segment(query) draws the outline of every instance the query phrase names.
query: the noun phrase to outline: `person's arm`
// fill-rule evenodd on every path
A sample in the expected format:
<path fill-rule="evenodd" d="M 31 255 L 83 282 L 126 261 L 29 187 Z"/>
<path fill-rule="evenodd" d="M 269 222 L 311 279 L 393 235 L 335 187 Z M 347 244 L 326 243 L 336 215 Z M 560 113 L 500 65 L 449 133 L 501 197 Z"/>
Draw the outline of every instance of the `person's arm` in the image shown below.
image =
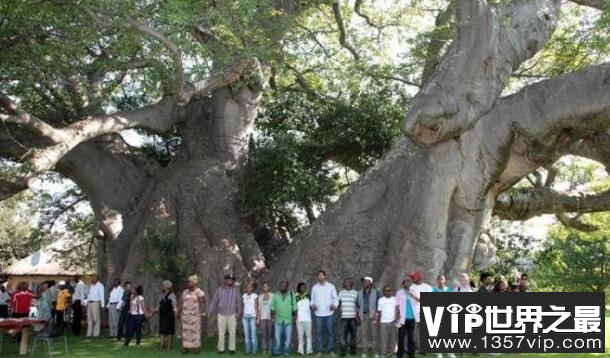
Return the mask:
<path fill-rule="evenodd" d="M 260 313 L 259 300 L 259 296 L 257 296 L 257 298 L 255 300 L 255 308 L 256 322 L 258 323 L 260 320 Z"/>
<path fill-rule="evenodd" d="M 409 295 L 417 301 L 419 302 L 420 300 L 420 294 L 416 289 L 410 288 L 409 291 Z"/>
<path fill-rule="evenodd" d="M 218 294 L 219 290 L 216 290 L 215 294 L 214 295 L 209 309 L 209 313 L 212 314 L 214 312 L 216 312 L 218 303 Z"/>
<path fill-rule="evenodd" d="M 184 294 L 182 294 L 180 300 L 179 304 L 177 308 L 177 316 L 180 317 L 181 317 L 183 301 L 183 298 Z"/>
<path fill-rule="evenodd" d="M 318 288 L 315 284 L 312 288 L 311 293 L 311 299 L 310 306 L 314 312 L 317 308 L 315 302 L 317 302 Z"/>
<path fill-rule="evenodd" d="M 201 294 L 197 296 L 199 305 L 199 313 L 202 317 L 205 313 L 205 295 L 203 294 Z"/>
<path fill-rule="evenodd" d="M 177 311 L 178 305 L 176 295 L 173 293 L 171 293 L 169 297 L 171 304 L 172 302 L 172 307 L 174 315 L 177 316 Z"/>
<path fill-rule="evenodd" d="M 243 312 L 244 304 L 242 295 L 239 294 L 239 291 L 236 287 L 236 289 L 238 293 L 236 298 L 237 302 L 236 301 L 237 309 L 237 318 L 240 319 L 242 318 L 243 314 Z"/>
<path fill-rule="evenodd" d="M 395 305 L 394 320 L 397 326 L 401 326 L 402 325 L 399 321 L 400 316 L 400 312 L 398 304 Z"/>
<path fill-rule="evenodd" d="M 338 295 L 335 286 L 333 285 L 331 289 L 331 299 L 332 301 L 331 310 L 335 310 L 338 306 L 339 304 Z"/>
<path fill-rule="evenodd" d="M 105 291 L 104 286 L 100 284 L 101 294 L 101 308 L 104 308 L 105 306 Z"/>
<path fill-rule="evenodd" d="M 273 295 L 271 303 L 271 318 L 274 322 L 275 321 L 276 305 L 276 295 Z"/>

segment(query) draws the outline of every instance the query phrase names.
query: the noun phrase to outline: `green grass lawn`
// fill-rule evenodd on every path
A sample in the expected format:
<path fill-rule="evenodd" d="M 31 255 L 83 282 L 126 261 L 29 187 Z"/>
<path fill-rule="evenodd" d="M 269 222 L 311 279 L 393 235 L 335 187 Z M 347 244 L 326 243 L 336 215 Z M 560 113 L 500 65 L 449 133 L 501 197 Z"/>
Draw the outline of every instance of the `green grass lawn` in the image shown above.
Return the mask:
<path fill-rule="evenodd" d="M 103 358 L 120 357 L 138 358 L 139 357 L 175 357 L 192 356 L 193 354 L 185 355 L 181 353 L 179 347 L 175 346 L 172 352 L 161 352 L 158 350 L 157 341 L 154 337 L 146 337 L 140 347 L 134 345 L 128 348 L 124 348 L 121 343 L 105 338 L 92 339 L 71 337 L 69 341 L 69 352 L 71 357 Z M 493 357 L 519 357 L 528 358 L 539 357 L 544 358 L 567 357 L 610 357 L 610 313 L 607 313 L 605 322 L 606 326 L 605 345 L 606 343 L 606 353 L 602 354 L 510 354 Z M 200 355 L 212 358 L 219 358 L 222 356 L 215 352 L 215 339 L 207 339 L 204 344 L 203 350 Z M 0 356 L 5 357 L 18 357 L 18 344 L 9 343 L 5 336 L 3 350 Z M 63 356 L 63 344 L 59 341 L 55 341 L 53 349 L 54 349 L 53 356 L 58 357 Z M 38 342 L 35 357 L 42 357 L 46 356 L 46 349 L 43 342 Z M 238 348 L 238 352 L 235 356 L 223 355 L 224 358 L 230 357 L 241 358 L 247 357 L 243 352 L 243 344 Z M 476 357 L 484 357 L 488 355 L 482 354 Z M 433 357 L 432 355 L 420 356 L 423 357 Z M 258 357 L 264 357 L 259 354 Z"/>

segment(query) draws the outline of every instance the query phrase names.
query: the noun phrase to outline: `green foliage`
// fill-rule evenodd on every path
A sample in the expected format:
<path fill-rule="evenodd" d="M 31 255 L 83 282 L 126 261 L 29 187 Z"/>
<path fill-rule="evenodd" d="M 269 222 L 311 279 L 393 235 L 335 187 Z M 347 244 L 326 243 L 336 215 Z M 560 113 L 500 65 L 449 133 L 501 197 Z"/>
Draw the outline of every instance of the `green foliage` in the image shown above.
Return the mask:
<path fill-rule="evenodd" d="M 13 197 L 4 201 L 0 202 L 0 233 L 0 268 L 4 268 L 16 260 L 26 257 L 34 251 L 40 248 L 40 237 L 33 235 L 35 222 L 35 215 L 36 207 L 31 204 L 31 194 L 25 193 Z"/>
<path fill-rule="evenodd" d="M 400 133 L 399 126 L 404 114 L 404 105 L 399 99 L 390 100 L 389 88 L 372 86 L 365 92 L 351 94 L 349 100 L 330 100 L 294 91 L 286 91 L 268 96 L 258 119 L 259 132 L 251 154 L 250 170 L 246 180 L 247 205 L 266 221 L 270 213 L 279 210 L 285 213 L 298 209 L 306 210 L 313 207 L 323 207 L 345 189 L 338 172 L 344 166 L 360 173 L 375 163 L 389 148 Z"/>
<path fill-rule="evenodd" d="M 610 215 L 606 213 L 590 214 L 591 223 L 600 226 L 600 230 L 589 233 L 582 232 L 561 226 L 555 227 L 549 234 L 548 240 L 541 251 L 535 257 L 536 269 L 533 273 L 534 281 L 537 290 L 551 291 L 606 292 L 606 302 L 610 302 L 610 227 L 609 223 Z"/>
<path fill-rule="evenodd" d="M 168 279 L 173 282 L 180 282 L 188 275 L 192 273 L 196 264 L 193 257 L 179 250 L 179 241 L 177 237 L 175 225 L 161 225 L 156 228 L 147 228 L 144 238 L 145 247 L 142 254 L 144 258 L 144 263 L 140 269 L 140 274 L 144 276 L 161 277 Z"/>

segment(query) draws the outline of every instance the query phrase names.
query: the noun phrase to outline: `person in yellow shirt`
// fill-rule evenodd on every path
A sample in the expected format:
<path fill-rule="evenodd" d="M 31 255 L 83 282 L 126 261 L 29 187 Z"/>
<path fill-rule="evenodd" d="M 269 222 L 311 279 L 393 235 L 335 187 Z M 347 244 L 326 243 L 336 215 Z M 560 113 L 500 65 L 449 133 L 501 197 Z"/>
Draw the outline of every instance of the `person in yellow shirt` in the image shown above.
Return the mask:
<path fill-rule="evenodd" d="M 64 317 L 70 305 L 71 294 L 64 281 L 60 281 L 59 284 L 60 290 L 57 297 L 56 306 L 56 321 L 61 327 L 64 322 Z"/>

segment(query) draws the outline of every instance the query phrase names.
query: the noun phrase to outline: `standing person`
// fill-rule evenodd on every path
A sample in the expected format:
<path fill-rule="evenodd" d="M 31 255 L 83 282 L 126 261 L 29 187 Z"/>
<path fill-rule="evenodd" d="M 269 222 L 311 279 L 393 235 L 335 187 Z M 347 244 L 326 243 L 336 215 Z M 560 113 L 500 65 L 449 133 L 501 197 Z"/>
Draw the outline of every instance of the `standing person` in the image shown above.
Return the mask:
<path fill-rule="evenodd" d="M 334 356 L 334 330 L 333 326 L 334 318 L 334 312 L 338 305 L 338 296 L 334 285 L 326 280 L 326 273 L 321 269 L 317 274 L 317 282 L 313 287 L 311 291 L 311 307 L 314 313 L 314 317 L 316 328 L 316 335 L 317 351 L 318 355 L 322 355 L 324 348 L 323 340 L 325 333 L 328 340 L 328 353 Z"/>
<path fill-rule="evenodd" d="M 143 288 L 141 285 L 133 289 L 132 287 L 130 294 L 130 309 L 127 326 L 127 332 L 124 344 L 125 347 L 129 346 L 135 332 L 136 340 L 136 345 L 140 346 L 142 333 L 142 325 L 148 315 L 147 309 L 143 295 Z"/>
<path fill-rule="evenodd" d="M 82 325 L 82 321 L 83 305 L 85 301 L 86 293 L 86 288 L 84 282 L 80 278 L 80 276 L 74 276 L 74 290 L 72 306 L 73 313 L 72 324 L 72 334 L 75 336 L 80 336 L 81 332 Z"/>
<path fill-rule="evenodd" d="M 361 326 L 362 350 L 362 358 L 366 358 L 369 352 L 373 354 L 376 348 L 377 336 L 376 314 L 377 312 L 377 302 L 381 295 L 378 292 L 373 286 L 373 279 L 369 276 L 361 278 L 362 288 L 358 293 L 357 305 L 358 309 L 358 320 Z"/>
<path fill-rule="evenodd" d="M 289 284 L 286 280 L 279 283 L 279 292 L 274 293 L 271 308 L 272 314 L 272 318 L 274 322 L 274 342 L 273 355 L 277 355 L 284 354 L 285 356 L 289 356 L 291 351 L 291 337 L 293 317 L 296 307 L 296 301 L 295 296 L 292 291 L 289 291 Z"/>
<path fill-rule="evenodd" d="M 52 314 L 55 318 L 56 314 L 55 311 L 56 307 L 57 297 L 59 292 L 59 288 L 55 281 L 53 280 L 49 280 L 48 282 L 49 286 L 49 290 L 50 296 L 52 303 Z"/>
<path fill-rule="evenodd" d="M 459 284 L 455 287 L 454 292 L 475 292 L 471 284 L 469 275 L 466 273 L 462 273 L 459 278 Z"/>
<path fill-rule="evenodd" d="M 50 320 L 52 316 L 52 304 L 48 284 L 47 280 L 41 284 L 38 306 L 38 318 L 46 320 Z"/>
<path fill-rule="evenodd" d="M 224 354 L 225 348 L 225 336 L 228 329 L 229 335 L 229 353 L 234 354 L 236 350 L 236 328 L 237 320 L 242 314 L 242 303 L 239 288 L 234 286 L 234 278 L 230 275 L 225 275 L 223 285 L 217 289 L 213 298 L 210 308 L 210 313 L 217 312 L 218 336 L 218 342 L 217 351 Z"/>
<path fill-rule="evenodd" d="M 499 278 L 493 290 L 493 292 L 507 292 L 508 290 L 508 284 L 506 280 L 502 278 Z"/>
<path fill-rule="evenodd" d="M 441 274 L 437 276 L 437 282 L 436 286 L 432 289 L 432 292 L 451 292 L 451 290 L 446 284 L 446 280 L 445 276 Z"/>
<path fill-rule="evenodd" d="M 479 292 L 492 292 L 494 287 L 493 282 L 493 276 L 488 272 L 483 272 L 480 276 L 481 286 L 478 291 Z"/>
<path fill-rule="evenodd" d="M 432 292 L 453 292 L 446 285 L 446 280 L 445 276 L 441 274 L 442 275 L 438 275 L 437 279 L 437 283 L 435 287 L 433 288 Z M 455 358 L 455 354 L 453 353 L 448 353 L 446 354 L 447 358 Z M 440 353 L 436 353 L 438 354 L 435 354 L 436 358 L 442 358 L 444 354 Z"/>
<path fill-rule="evenodd" d="M 261 293 L 258 301 L 259 305 L 258 310 L 258 321 L 261 334 L 262 352 L 264 354 L 270 354 L 273 347 L 273 322 L 271 314 L 271 307 L 273 296 L 269 283 L 263 282 L 261 289 Z"/>
<path fill-rule="evenodd" d="M 20 282 L 17 287 L 17 292 L 14 293 L 11 300 L 12 306 L 12 318 L 26 318 L 29 316 L 30 308 L 32 301 L 36 296 L 30 291 L 26 282 Z"/>
<path fill-rule="evenodd" d="M 300 282 L 297 286 L 296 302 L 297 310 L 297 318 L 296 322 L 298 339 L 298 353 L 302 355 L 309 355 L 313 353 L 312 336 L 312 321 L 310 304 L 311 304 L 310 298 L 307 292 L 307 286 L 304 282 Z"/>
<path fill-rule="evenodd" d="M 419 310 L 419 302 L 415 300 L 415 294 L 413 286 L 412 275 L 409 277 L 402 281 L 402 289 L 397 292 L 396 296 L 397 304 L 399 308 L 398 333 L 398 343 L 397 358 L 403 358 L 405 351 L 405 335 L 407 338 L 407 353 L 409 357 L 415 357 L 415 337 L 416 315 Z"/>
<path fill-rule="evenodd" d="M 414 335 L 415 349 L 419 351 L 420 349 L 420 339 L 419 335 L 420 329 L 420 294 L 424 292 L 432 292 L 432 287 L 428 284 L 423 282 L 423 277 L 422 273 L 417 271 L 417 272 L 412 273 L 410 277 L 413 284 L 412 285 L 410 292 L 412 299 L 413 308 L 415 312 L 415 333 Z"/>
<path fill-rule="evenodd" d="M 384 356 L 388 356 L 393 353 L 395 345 L 396 329 L 398 314 L 397 297 L 393 297 L 391 287 L 387 285 L 383 287 L 383 296 L 379 299 L 377 307 L 376 320 L 378 320 L 380 329 L 379 330 L 379 355 Z"/>
<path fill-rule="evenodd" d="M 181 298 L 181 302 L 179 306 L 178 315 L 180 317 L 182 329 L 182 352 L 185 353 L 189 350 L 193 350 L 198 354 L 201 346 L 201 318 L 206 316 L 205 309 L 205 295 L 204 291 L 197 287 L 198 279 L 197 275 L 191 275 L 187 281 L 187 289 L 183 291 Z"/>
<path fill-rule="evenodd" d="M 123 297 L 124 292 L 124 288 L 121 286 L 121 282 L 120 278 L 116 278 L 113 282 L 113 286 L 110 293 L 108 301 L 108 311 L 109 315 L 108 319 L 109 329 L 109 333 L 111 338 L 116 338 L 118 333 L 118 326 L 120 314 L 118 307 Z"/>
<path fill-rule="evenodd" d="M 161 351 L 166 349 L 171 350 L 172 346 L 173 335 L 175 334 L 175 319 L 177 314 L 178 308 L 176 296 L 171 290 L 173 285 L 171 281 L 165 280 L 160 285 L 160 296 L 156 307 L 151 314 L 151 317 L 158 313 L 159 313 L 159 329 L 158 327 Z"/>
<path fill-rule="evenodd" d="M 127 322 L 129 313 L 130 305 L 130 297 L 131 285 L 129 281 L 125 281 L 123 285 L 124 289 L 123 295 L 116 308 L 119 314 L 117 329 L 117 340 L 120 341 L 124 336 L 126 332 L 127 328 Z"/>
<path fill-rule="evenodd" d="M 258 295 L 252 291 L 254 291 L 254 284 L 251 281 L 244 286 L 244 294 L 242 295 L 243 305 L 243 316 L 242 320 L 245 338 L 245 350 L 246 354 L 256 354 L 258 349 L 257 327 L 256 323 L 258 317 L 257 313 L 258 301 Z"/>
<path fill-rule="evenodd" d="M 65 281 L 60 281 L 58 284 L 59 291 L 56 299 L 56 303 L 55 312 L 56 322 L 63 328 L 65 320 L 65 315 L 68 310 L 70 306 L 71 297 L 71 293 L 66 284 Z"/>
<path fill-rule="evenodd" d="M 8 318 L 9 316 L 9 306 L 11 299 L 10 295 L 4 284 L 0 284 L 0 318 Z"/>
<path fill-rule="evenodd" d="M 356 308 L 357 304 L 358 292 L 353 287 L 353 280 L 350 278 L 346 278 L 343 283 L 343 288 L 338 295 L 339 306 L 341 311 L 341 330 L 342 334 L 341 339 L 341 356 L 345 356 L 349 345 L 351 355 L 356 355 L 357 329 Z"/>
<path fill-rule="evenodd" d="M 91 277 L 91 284 L 88 291 L 86 300 L 87 312 L 87 337 L 100 337 L 101 315 L 101 309 L 105 307 L 105 297 L 103 284 L 99 281 L 98 276 L 94 274 Z"/>

